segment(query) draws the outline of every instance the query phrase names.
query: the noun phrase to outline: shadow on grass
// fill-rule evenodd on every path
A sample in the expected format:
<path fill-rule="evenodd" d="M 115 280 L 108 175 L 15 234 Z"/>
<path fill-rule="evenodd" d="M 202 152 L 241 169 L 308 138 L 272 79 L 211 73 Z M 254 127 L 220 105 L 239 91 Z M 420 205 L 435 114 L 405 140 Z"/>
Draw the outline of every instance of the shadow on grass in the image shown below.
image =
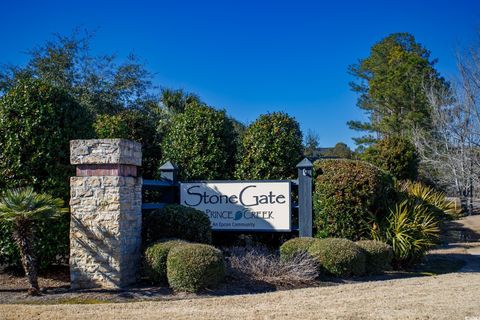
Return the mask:
<path fill-rule="evenodd" d="M 431 253 L 424 257 L 424 259 L 411 271 L 427 275 L 437 275 L 451 273 L 460 271 L 467 263 L 469 261 L 475 258 L 468 254 L 452 253 L 445 254 L 437 253 Z"/>
<path fill-rule="evenodd" d="M 457 220 L 452 220 L 450 221 L 446 221 L 442 230 L 442 242 L 445 243 L 468 242 L 473 242 L 480 241 L 480 233 L 476 230 L 474 230 L 466 226 Z"/>

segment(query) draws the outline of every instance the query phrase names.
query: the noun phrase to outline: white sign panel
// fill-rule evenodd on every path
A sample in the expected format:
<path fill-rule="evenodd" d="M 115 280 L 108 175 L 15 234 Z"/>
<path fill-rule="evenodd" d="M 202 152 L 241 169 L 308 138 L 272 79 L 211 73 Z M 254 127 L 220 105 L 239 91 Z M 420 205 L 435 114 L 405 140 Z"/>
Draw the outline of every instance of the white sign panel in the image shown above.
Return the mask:
<path fill-rule="evenodd" d="M 180 204 L 200 210 L 206 213 L 210 219 L 213 230 L 280 231 L 291 231 L 291 213 L 290 190 L 290 182 L 286 181 L 258 182 L 254 181 L 226 182 L 192 182 L 180 184 Z"/>

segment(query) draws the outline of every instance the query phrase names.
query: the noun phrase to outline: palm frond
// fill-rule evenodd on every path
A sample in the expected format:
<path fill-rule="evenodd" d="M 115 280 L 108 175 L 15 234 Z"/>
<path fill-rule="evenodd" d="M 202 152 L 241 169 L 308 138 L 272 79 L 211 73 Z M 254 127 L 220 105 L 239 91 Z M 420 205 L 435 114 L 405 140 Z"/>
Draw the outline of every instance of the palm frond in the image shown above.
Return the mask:
<path fill-rule="evenodd" d="M 387 218 L 383 222 L 379 222 L 372 230 L 372 236 L 375 240 L 379 240 L 387 243 L 391 245 L 394 253 L 396 263 L 399 265 L 404 265 L 416 260 L 435 244 L 439 236 L 438 219 L 430 211 L 429 207 L 423 204 L 408 199 L 396 204 L 391 210 Z"/>
<path fill-rule="evenodd" d="M 44 194 L 39 194 L 34 191 L 33 188 L 28 187 L 24 188 L 6 190 L 0 198 L 0 219 L 12 221 L 19 219 L 28 219 L 33 220 L 53 217 L 67 210 L 62 208 L 64 202 L 60 199 L 51 197 L 50 195 Z"/>

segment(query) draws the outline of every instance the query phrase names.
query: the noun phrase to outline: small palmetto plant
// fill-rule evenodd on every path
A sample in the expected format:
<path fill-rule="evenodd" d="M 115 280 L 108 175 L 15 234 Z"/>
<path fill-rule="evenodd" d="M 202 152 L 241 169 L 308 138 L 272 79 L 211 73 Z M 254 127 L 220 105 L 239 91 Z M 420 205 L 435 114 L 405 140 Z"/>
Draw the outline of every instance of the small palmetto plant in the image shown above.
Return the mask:
<path fill-rule="evenodd" d="M 31 295 L 35 295 L 39 293 L 39 287 L 37 277 L 37 262 L 36 255 L 33 249 L 34 235 L 34 223 L 39 220 L 52 218 L 66 210 L 62 208 L 63 200 L 54 198 L 49 195 L 36 193 L 32 188 L 28 188 L 14 189 L 5 191 L 0 198 L 0 219 L 12 222 L 13 226 L 12 231 L 12 236 L 19 250 L 23 267 L 30 286 L 28 293 Z"/>
<path fill-rule="evenodd" d="M 460 212 L 456 207 L 455 202 L 446 198 L 446 194 L 442 192 L 436 190 L 419 182 L 403 181 L 399 183 L 399 189 L 403 192 L 407 193 L 411 197 L 415 198 L 420 202 L 430 205 L 437 215 L 441 218 L 451 218 L 455 219 L 460 217 Z"/>
<path fill-rule="evenodd" d="M 406 266 L 416 261 L 424 255 L 426 251 L 435 245 L 438 239 L 440 230 L 438 224 L 438 219 L 432 214 L 430 209 L 425 205 L 416 203 L 413 201 L 406 200 L 397 204 L 390 212 L 386 219 L 374 222 L 372 230 L 372 235 L 373 239 L 385 242 L 392 246 L 394 254 L 394 264 L 398 267 Z"/>

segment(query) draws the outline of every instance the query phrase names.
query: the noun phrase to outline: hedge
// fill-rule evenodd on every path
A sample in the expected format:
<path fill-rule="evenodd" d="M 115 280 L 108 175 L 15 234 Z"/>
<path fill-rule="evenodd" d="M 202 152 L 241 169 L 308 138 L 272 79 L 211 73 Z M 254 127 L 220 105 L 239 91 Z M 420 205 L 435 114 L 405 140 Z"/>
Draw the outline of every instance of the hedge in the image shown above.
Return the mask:
<path fill-rule="evenodd" d="M 314 226 L 316 230 L 316 237 L 322 238 L 329 237 L 347 238 L 353 240 L 370 237 L 370 222 L 373 217 L 386 215 L 391 202 L 396 200 L 396 195 L 392 177 L 384 171 L 366 162 L 350 160 L 321 160 L 314 163 L 317 174 L 314 195 Z"/>
<path fill-rule="evenodd" d="M 145 213 L 143 217 L 143 243 L 148 245 L 162 239 L 168 239 L 172 238 L 181 239 L 191 242 L 206 243 L 211 243 L 212 236 L 211 223 L 206 214 L 193 208 L 173 204 L 161 209 L 155 210 L 149 213 Z"/>
<path fill-rule="evenodd" d="M 393 257 L 393 251 L 391 246 L 382 242 L 373 240 L 363 240 L 355 242 L 359 247 L 364 250 L 366 258 L 366 273 L 371 274 L 378 274 L 391 269 L 391 265 Z"/>
<path fill-rule="evenodd" d="M 365 274 L 365 268 L 366 258 L 363 250 L 353 242 L 347 239 L 333 238 L 328 238 L 324 239 L 318 239 L 309 247 L 308 252 L 317 262 L 321 266 L 321 270 L 330 274 L 342 277 L 355 275 L 357 276 Z"/>
<path fill-rule="evenodd" d="M 308 252 L 309 247 L 317 240 L 313 238 L 300 237 L 294 238 L 287 241 L 280 246 L 280 255 L 281 259 L 285 261 L 290 259 L 297 255 L 303 253 Z"/>
<path fill-rule="evenodd" d="M 35 222 L 34 227 L 34 234 L 35 240 L 33 244 L 40 270 L 48 269 L 52 265 L 64 264 L 68 262 L 69 252 L 69 232 L 70 216 L 67 212 L 58 217 L 47 220 L 40 220 Z M 12 238 L 12 222 L 8 221 L 0 221 L 0 265 L 3 265 L 15 268 L 22 268 L 18 247 Z"/>
<path fill-rule="evenodd" d="M 169 285 L 175 290 L 189 292 L 196 292 L 203 289 L 215 286 L 223 280 L 225 275 L 225 263 L 221 251 L 211 246 L 203 244 L 184 244 L 186 245 L 177 246 L 172 249 L 168 255 L 167 260 L 167 276 Z"/>
<path fill-rule="evenodd" d="M 145 251 L 145 256 L 144 263 L 145 273 L 149 280 L 154 283 L 166 283 L 167 279 L 167 257 L 171 249 L 177 246 L 186 244 L 187 242 L 180 240 L 167 240 L 162 242 L 156 243 L 148 247 Z"/>

